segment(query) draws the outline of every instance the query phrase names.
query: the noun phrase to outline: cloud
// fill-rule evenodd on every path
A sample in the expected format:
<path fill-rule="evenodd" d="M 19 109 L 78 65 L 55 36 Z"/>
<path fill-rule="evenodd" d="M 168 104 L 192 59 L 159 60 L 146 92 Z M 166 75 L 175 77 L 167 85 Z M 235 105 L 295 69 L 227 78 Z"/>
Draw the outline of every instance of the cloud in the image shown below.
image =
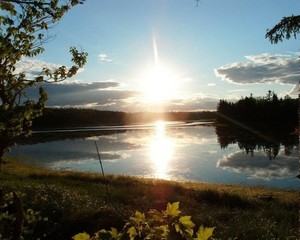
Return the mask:
<path fill-rule="evenodd" d="M 49 107 L 66 107 L 95 108 L 109 110 L 121 110 L 126 100 L 137 95 L 137 92 L 130 90 L 122 90 L 119 83 L 113 80 L 106 81 L 102 81 L 89 83 L 69 82 L 63 82 L 58 84 L 54 83 L 49 84 L 46 83 L 42 85 L 46 90 L 49 98 L 46 104 L 48 108 Z M 27 90 L 27 94 L 30 99 L 37 98 L 38 91 L 35 87 Z"/>
<path fill-rule="evenodd" d="M 41 74 L 43 68 L 48 68 L 53 71 L 54 70 L 62 66 L 62 65 L 57 64 L 53 63 L 48 63 L 44 61 L 40 60 L 32 59 L 28 58 L 24 58 L 17 62 L 15 66 L 16 68 L 15 73 L 18 74 L 22 72 L 24 72 L 28 77 L 33 78 L 33 77 Z"/>
<path fill-rule="evenodd" d="M 209 97 L 196 96 L 192 96 L 188 98 L 182 98 L 174 99 L 170 101 L 166 104 L 165 110 L 176 111 L 204 111 L 215 110 L 219 101 L 220 100 L 215 98 Z"/>
<path fill-rule="evenodd" d="M 106 55 L 108 54 L 102 53 L 98 55 L 98 57 L 99 61 L 103 63 L 104 62 L 110 62 L 113 60 L 111 59 Z"/>
<path fill-rule="evenodd" d="M 233 89 L 231 90 L 227 90 L 228 93 L 243 92 L 246 92 L 250 90 L 248 89 Z"/>
<path fill-rule="evenodd" d="M 217 85 L 214 83 L 208 83 L 207 86 L 209 87 L 213 87 Z"/>
<path fill-rule="evenodd" d="M 254 152 L 255 158 L 251 157 L 251 154 L 246 154 L 242 151 L 239 151 L 223 157 L 224 158 L 217 162 L 217 167 L 219 167 L 231 171 L 248 175 L 248 178 L 260 179 L 269 180 L 273 179 L 292 178 L 297 175 L 298 165 L 298 160 L 297 151 L 293 151 L 293 154 L 289 156 L 284 155 L 282 150 L 277 157 L 273 160 L 269 160 L 265 153 L 259 152 Z"/>
<path fill-rule="evenodd" d="M 219 102 L 219 98 L 201 94 L 191 94 L 187 96 L 182 95 L 176 98 L 167 100 L 161 103 L 153 103 L 145 102 L 140 94 L 128 100 L 128 110 L 131 111 L 154 111 L 152 112 L 159 111 L 215 111 L 217 106 Z"/>
<path fill-rule="evenodd" d="M 157 104 L 150 104 L 145 102 L 141 92 L 124 88 L 123 84 L 113 79 L 109 80 L 88 83 L 75 81 L 73 82 L 64 81 L 59 83 L 46 83 L 42 84 L 48 95 L 48 100 L 45 105 L 48 107 L 63 107 L 86 108 L 92 108 L 100 110 L 106 110 L 132 112 L 139 111 L 210 111 L 215 110 L 219 101 L 219 98 L 200 94 L 184 96 Z M 38 88 L 31 88 L 26 90 L 26 93 L 29 99 L 38 99 Z"/>
<path fill-rule="evenodd" d="M 30 79 L 34 79 L 34 78 L 43 74 L 43 69 L 46 68 L 51 69 L 49 70 L 53 71 L 57 69 L 62 66 L 64 64 L 50 63 L 40 60 L 27 58 L 25 57 L 18 62 L 17 62 L 15 66 L 16 68 L 14 72 L 16 74 L 24 73 L 26 74 L 26 78 L 30 80 Z M 80 68 L 77 73 L 84 71 L 84 69 L 82 68 Z M 68 66 L 66 66 L 67 68 L 68 70 Z"/>
<path fill-rule="evenodd" d="M 267 53 L 262 54 L 258 55 L 244 56 L 248 60 L 244 62 L 238 62 L 222 66 L 214 70 L 217 77 L 219 77 L 223 80 L 227 81 L 231 83 L 241 84 L 264 83 L 271 83 L 273 82 L 285 84 L 290 84 L 294 85 L 298 83 L 300 75 L 299 60 L 296 54 L 291 55 L 287 55 L 279 54 L 274 55 Z"/>
<path fill-rule="evenodd" d="M 126 100 L 126 99 L 134 96 L 137 94 L 135 91 L 127 90 L 122 90 L 118 89 L 119 83 L 112 81 L 105 81 L 103 82 L 95 82 L 88 84 L 83 83 L 67 84 L 49 84 L 46 88 L 47 92 L 49 96 L 49 100 L 47 103 L 48 106 L 81 107 L 88 107 L 99 108 L 104 107 L 106 110 L 108 106 L 109 107 L 118 106 L 122 107 L 121 102 Z"/>

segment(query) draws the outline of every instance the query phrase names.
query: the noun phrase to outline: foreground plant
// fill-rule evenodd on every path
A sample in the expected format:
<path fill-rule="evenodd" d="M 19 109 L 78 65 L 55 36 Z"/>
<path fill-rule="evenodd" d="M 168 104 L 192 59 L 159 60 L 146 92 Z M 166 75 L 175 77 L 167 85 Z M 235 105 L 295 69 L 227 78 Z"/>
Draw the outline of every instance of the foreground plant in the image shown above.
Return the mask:
<path fill-rule="evenodd" d="M 2 0 L 0 3 L 0 10 L 1 14 L 0 19 L 0 172 L 3 155 L 7 151 L 9 146 L 15 142 L 19 137 L 29 135 L 32 120 L 40 116 L 47 100 L 47 94 L 43 84 L 53 82 L 62 81 L 75 75 L 78 71 L 86 63 L 87 53 L 80 51 L 73 47 L 70 48 L 71 59 L 73 63 L 73 67 L 61 66 L 56 68 L 44 66 L 31 72 L 28 68 L 20 69 L 21 60 L 29 60 L 44 52 L 44 44 L 53 39 L 49 34 L 49 30 L 58 23 L 63 16 L 73 7 L 84 2 L 84 0 L 38 0 L 32 1 Z M 36 92 L 34 97 L 29 95 L 29 90 Z"/>
<path fill-rule="evenodd" d="M 34 209 L 24 207 L 23 203 L 20 197 L 25 195 L 22 193 L 10 192 L 4 195 L 2 190 L 0 190 L 0 240 L 17 239 L 17 240 L 22 239 L 26 239 L 32 236 L 35 228 L 38 224 L 42 226 L 43 223 L 48 221 L 48 217 L 42 217 L 39 211 L 32 210 Z"/>
<path fill-rule="evenodd" d="M 194 232 L 195 225 L 191 219 L 191 216 L 182 216 L 179 207 L 179 202 L 172 203 L 168 203 L 165 211 L 160 212 L 154 209 L 152 209 L 146 214 L 136 211 L 134 216 L 129 219 L 120 232 L 115 228 L 111 228 L 111 230 L 101 230 L 92 236 L 86 233 L 80 233 L 74 236 L 73 235 L 73 240 L 93 240 L 108 239 L 113 240 L 128 239 L 133 240 L 144 239 L 159 240 L 170 239 L 174 240 L 178 239 L 197 240 L 205 240 L 212 239 L 214 228 L 206 228 L 202 226 L 199 227 L 197 232 Z"/>

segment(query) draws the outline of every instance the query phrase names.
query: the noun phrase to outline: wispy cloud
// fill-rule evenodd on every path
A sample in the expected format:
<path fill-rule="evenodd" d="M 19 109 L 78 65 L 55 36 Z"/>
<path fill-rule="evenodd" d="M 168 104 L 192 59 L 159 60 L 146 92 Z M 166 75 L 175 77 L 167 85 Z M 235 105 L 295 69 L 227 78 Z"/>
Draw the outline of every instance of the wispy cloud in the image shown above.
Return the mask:
<path fill-rule="evenodd" d="M 299 60 L 297 55 L 295 54 L 286 55 L 280 54 L 273 55 L 268 53 L 257 55 L 245 56 L 246 60 L 245 62 L 238 62 L 222 66 L 214 70 L 216 75 L 226 81 L 232 83 L 241 84 L 264 83 L 274 83 L 290 84 L 294 85 L 298 83 L 300 75 Z"/>
<path fill-rule="evenodd" d="M 40 60 L 33 59 L 27 58 L 23 58 L 23 59 L 15 64 L 16 68 L 15 73 L 17 74 L 22 72 L 28 75 L 28 77 L 33 77 L 41 74 L 43 69 L 44 68 L 48 68 L 53 71 L 54 70 L 60 67 L 61 67 L 61 65 L 54 63 L 48 63 L 44 61 Z"/>
<path fill-rule="evenodd" d="M 14 73 L 17 74 L 21 73 L 25 73 L 27 76 L 27 78 L 32 79 L 37 76 L 42 74 L 43 72 L 43 68 L 47 68 L 51 70 L 52 71 L 59 68 L 59 67 L 63 66 L 63 64 L 51 63 L 40 60 L 23 57 L 19 62 L 17 62 L 15 66 L 16 68 Z M 78 72 L 81 72 L 85 69 L 81 68 Z M 66 66 L 67 68 L 69 67 L 67 66 Z"/>
<path fill-rule="evenodd" d="M 106 62 L 110 62 L 113 60 L 109 58 L 107 54 L 103 53 L 102 53 L 98 55 L 98 58 L 101 63 Z"/>
<path fill-rule="evenodd" d="M 227 90 L 228 93 L 232 93 L 241 92 L 247 92 L 250 90 L 248 89 L 231 89 Z"/>
<path fill-rule="evenodd" d="M 173 111 L 171 110 L 180 111 L 204 111 L 215 110 L 219 101 L 219 99 L 214 97 L 197 95 L 193 95 L 184 98 L 180 98 L 174 99 L 168 102 L 165 107 L 165 110 L 168 110 Z"/>

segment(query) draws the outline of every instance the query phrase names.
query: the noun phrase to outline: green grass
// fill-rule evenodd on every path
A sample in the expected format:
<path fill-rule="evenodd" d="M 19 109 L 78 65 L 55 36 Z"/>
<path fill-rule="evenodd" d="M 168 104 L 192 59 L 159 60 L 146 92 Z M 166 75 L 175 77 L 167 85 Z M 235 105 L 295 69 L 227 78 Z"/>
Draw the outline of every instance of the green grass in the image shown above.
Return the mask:
<path fill-rule="evenodd" d="M 192 182 L 177 182 L 112 175 L 108 175 L 104 180 L 100 174 L 45 170 L 13 159 L 7 159 L 0 177 L 0 186 L 5 193 L 15 191 L 23 193 L 22 198 L 25 209 L 31 208 L 40 212 L 41 216 L 47 217 L 48 221 L 42 222 L 35 225 L 34 230 L 26 239 L 70 239 L 75 234 L 83 231 L 92 233 L 103 228 L 109 229 L 113 227 L 120 229 L 131 215 L 137 210 L 145 213 L 150 209 L 164 210 L 168 202 L 179 201 L 181 209 L 185 215 L 191 215 L 194 222 L 198 225 L 202 224 L 207 227 L 217 227 L 214 232 L 217 239 L 269 239 L 299 239 L 297 235 L 299 218 L 299 193 L 295 191 L 286 191 L 278 189 L 271 189 L 260 187 L 249 187 L 238 185 L 207 184 Z M 117 213 L 112 205 L 112 202 L 122 214 L 122 216 Z M 106 191 L 105 182 L 108 182 L 109 195 Z"/>

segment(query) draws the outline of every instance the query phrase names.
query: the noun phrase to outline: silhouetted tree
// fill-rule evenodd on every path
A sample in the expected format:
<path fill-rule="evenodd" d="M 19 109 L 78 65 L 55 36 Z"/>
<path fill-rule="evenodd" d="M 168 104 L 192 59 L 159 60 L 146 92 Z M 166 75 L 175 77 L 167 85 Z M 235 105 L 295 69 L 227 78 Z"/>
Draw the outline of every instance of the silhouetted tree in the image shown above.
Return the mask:
<path fill-rule="evenodd" d="M 285 129 L 292 132 L 298 123 L 298 118 L 297 111 L 299 103 L 297 99 L 293 99 L 287 96 L 283 99 L 278 97 L 274 92 L 268 91 L 265 97 L 261 97 L 255 98 L 251 95 L 248 97 L 242 98 L 236 102 L 230 102 L 226 100 L 220 100 L 217 108 L 218 122 L 224 122 L 229 123 L 238 124 L 259 129 L 265 128 L 266 131 L 270 127 L 275 127 L 284 125 Z"/>
<path fill-rule="evenodd" d="M 278 42 L 282 42 L 285 39 L 289 39 L 292 37 L 296 38 L 300 31 L 300 15 L 295 15 L 297 16 L 291 15 L 293 16 L 283 17 L 281 21 L 272 28 L 267 30 L 266 37 L 270 40 L 272 44 L 277 44 Z M 299 104 L 298 113 L 299 115 L 300 116 L 300 106 Z M 300 91 L 298 90 L 299 92 L 298 99 L 300 102 Z M 299 128 L 300 122 L 298 124 L 298 135 L 299 133 Z M 300 178 L 300 174 L 296 177 Z M 300 117 L 299 116 L 299 118 L 300 121 Z M 300 173 L 300 168 L 299 171 Z"/>
<path fill-rule="evenodd" d="M 46 90 L 42 87 L 42 82 L 53 82 L 62 81 L 75 75 L 77 72 L 86 62 L 87 53 L 83 52 L 79 52 L 76 48 L 71 47 L 70 51 L 74 65 L 69 68 L 62 66 L 56 69 L 52 69 L 45 67 L 37 74 L 33 76 L 25 72 L 18 72 L 15 65 L 25 57 L 32 58 L 44 51 L 43 45 L 54 37 L 48 35 L 48 30 L 58 22 L 63 16 L 67 12 L 74 6 L 84 2 L 79 0 L 2 0 L 0 3 L 0 9 L 1 13 L 0 20 L 0 118 L 0 172 L 4 153 L 5 153 L 10 145 L 18 138 L 30 134 L 30 127 L 33 119 L 41 115 L 47 98 Z M 39 95 L 38 99 L 30 99 L 26 94 L 27 88 L 38 88 Z"/>

